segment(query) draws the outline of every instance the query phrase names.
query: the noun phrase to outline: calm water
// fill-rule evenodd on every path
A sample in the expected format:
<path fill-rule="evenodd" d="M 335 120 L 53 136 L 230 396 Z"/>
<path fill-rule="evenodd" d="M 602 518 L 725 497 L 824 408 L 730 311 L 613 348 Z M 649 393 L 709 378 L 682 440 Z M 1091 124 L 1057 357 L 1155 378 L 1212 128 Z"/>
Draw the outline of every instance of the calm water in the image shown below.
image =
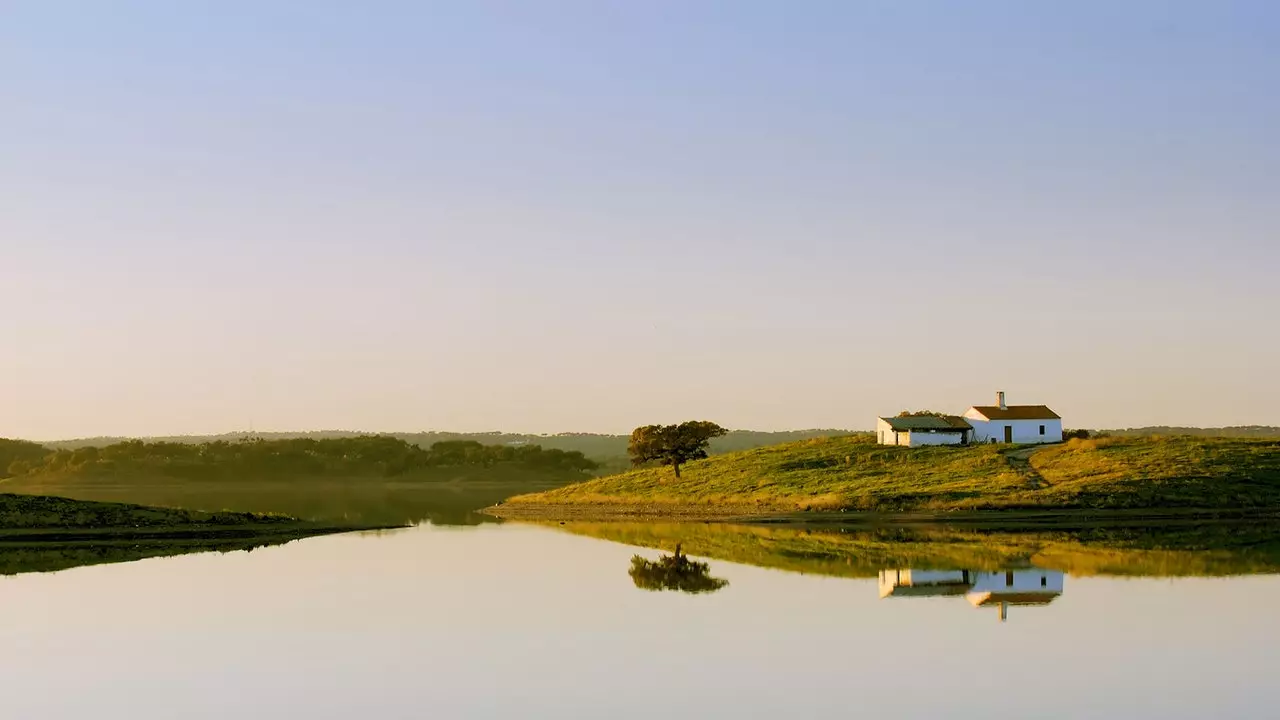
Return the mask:
<path fill-rule="evenodd" d="M 1 716 L 5 718 L 355 718 L 960 717 L 1178 718 L 1269 717 L 1280 700 L 1275 673 L 1280 664 L 1280 575 L 1258 574 L 1225 578 L 1098 576 L 1098 558 L 1080 553 L 1063 562 L 1089 570 L 1085 577 L 1020 562 L 1018 567 L 944 571 L 892 566 L 876 570 L 793 549 L 816 538 L 733 530 L 689 543 L 747 556 L 767 541 L 773 548 L 759 563 L 801 562 L 825 576 L 708 559 L 710 573 L 729 584 L 709 594 L 641 591 L 627 574 L 634 554 L 656 559 L 661 553 L 591 536 L 611 533 L 644 534 L 649 528 L 551 527 L 504 524 L 324 537 L 243 552 L 197 554 L 0 577 Z M 1158 554 L 1140 559 L 1190 569 L 1195 556 Z M 999 594 L 1015 598 L 1002 622 Z M 1058 551 L 1042 547 L 1032 561 Z"/>

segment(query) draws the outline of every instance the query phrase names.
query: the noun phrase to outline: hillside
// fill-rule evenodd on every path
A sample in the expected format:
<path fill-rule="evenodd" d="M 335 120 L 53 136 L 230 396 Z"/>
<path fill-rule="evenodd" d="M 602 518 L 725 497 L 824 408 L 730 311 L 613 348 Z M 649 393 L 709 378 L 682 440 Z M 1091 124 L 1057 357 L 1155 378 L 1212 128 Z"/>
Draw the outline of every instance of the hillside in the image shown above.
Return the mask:
<path fill-rule="evenodd" d="M 933 512 L 1023 509 L 1280 509 L 1280 443 L 1267 440 L 1172 437 L 1148 438 L 1098 438 L 1036 448 L 999 446 L 906 448 L 877 445 L 870 436 L 850 436 L 810 440 L 714 457 L 686 465 L 678 480 L 668 468 L 644 468 L 536 494 L 513 497 L 495 511 L 501 516 L 541 515 L 591 516 L 593 507 L 607 514 L 696 514 L 729 516 L 814 511 Z"/>
<path fill-rule="evenodd" d="M 308 523 L 289 516 L 235 512 L 207 512 L 127 504 L 84 501 L 61 497 L 9 494 L 0 494 L 0 543 L 16 540 L 77 540 L 121 538 L 250 538 L 280 536 L 301 536 L 362 528 L 354 524 Z"/>
<path fill-rule="evenodd" d="M 0 494 L 0 576 L 28 572 L 48 572 L 86 565 L 121 562 L 196 552 L 227 552 L 280 544 L 304 537 L 389 526 L 360 523 L 305 522 L 289 516 L 238 512 L 204 512 L 118 503 L 89 502 L 60 497 Z"/>

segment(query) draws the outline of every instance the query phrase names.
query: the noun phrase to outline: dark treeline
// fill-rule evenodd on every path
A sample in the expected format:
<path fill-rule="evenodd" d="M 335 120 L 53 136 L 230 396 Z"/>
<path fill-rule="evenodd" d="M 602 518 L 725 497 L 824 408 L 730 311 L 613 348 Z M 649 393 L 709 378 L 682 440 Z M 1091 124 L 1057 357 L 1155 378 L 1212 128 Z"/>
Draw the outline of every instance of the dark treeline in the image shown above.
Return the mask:
<path fill-rule="evenodd" d="M 25 456 L 11 460 L 4 469 L 13 477 L 49 473 L 70 473 L 94 475 L 136 474 L 157 474 L 178 478 L 293 476 L 399 476 L 430 468 L 510 465 L 531 470 L 587 472 L 598 466 L 579 452 L 543 448 L 537 445 L 484 445 L 475 441 L 439 441 L 426 449 L 391 436 L 359 436 L 327 439 L 298 438 L 269 440 L 260 438 L 193 443 L 126 441 L 101 447 L 89 446 L 73 449 L 43 450 L 38 457 Z"/>
<path fill-rule="evenodd" d="M 12 464 L 17 462 L 38 463 L 53 451 L 49 448 L 33 442 L 0 438 L 0 477 L 5 476 L 5 470 Z"/>
<path fill-rule="evenodd" d="M 625 468 L 629 439 L 629 435 L 582 433 L 534 434 L 495 432 L 459 433 L 452 432 L 378 433 L 378 437 L 390 437 L 426 448 L 440 442 L 470 441 L 488 445 L 538 445 L 546 451 L 557 450 L 576 452 L 597 461 L 618 459 Z M 744 430 L 733 430 L 726 435 L 712 440 L 709 452 L 715 454 L 731 452 L 820 437 L 849 435 L 853 431 L 838 429 L 808 429 L 804 430 L 769 432 Z M 172 436 L 147 438 L 146 442 L 196 444 L 221 441 L 234 442 L 249 436 L 270 440 L 310 439 L 315 440 L 347 439 L 366 436 L 370 434 L 350 431 L 317 431 L 311 432 L 248 433 L 243 432 L 209 436 Z M 124 437 L 97 437 L 46 442 L 50 448 L 75 450 L 84 447 L 102 447 L 127 441 Z"/>

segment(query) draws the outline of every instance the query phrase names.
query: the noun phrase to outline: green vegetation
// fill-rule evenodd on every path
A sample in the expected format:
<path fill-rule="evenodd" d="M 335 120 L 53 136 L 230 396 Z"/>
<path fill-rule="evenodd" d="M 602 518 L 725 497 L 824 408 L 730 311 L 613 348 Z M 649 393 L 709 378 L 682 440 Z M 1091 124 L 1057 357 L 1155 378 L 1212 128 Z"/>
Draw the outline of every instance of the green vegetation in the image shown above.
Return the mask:
<path fill-rule="evenodd" d="M 50 448 L 28 441 L 0 438 L 0 477 L 6 476 L 6 470 L 12 467 L 19 471 L 23 471 L 32 466 L 41 463 L 45 457 L 53 452 Z"/>
<path fill-rule="evenodd" d="M 1033 533 L 990 532 L 943 527 L 860 530 L 839 529 L 817 530 L 797 527 L 685 522 L 651 523 L 573 521 L 551 525 L 559 530 L 633 546 L 667 550 L 677 546 L 696 556 L 799 573 L 847 577 L 874 577 L 883 569 L 965 569 L 995 571 L 1029 566 L 1061 570 L 1076 576 L 1110 575 L 1131 576 L 1217 576 L 1280 572 L 1280 530 L 1269 524 L 1230 523 L 1177 525 L 1160 529 L 1119 529 L 1109 528 Z"/>
<path fill-rule="evenodd" d="M 675 477 L 679 479 L 681 465 L 696 460 L 708 458 L 709 442 L 714 438 L 724 436 L 728 431 L 715 423 L 704 421 L 689 421 L 675 425 L 649 425 L 636 428 L 631 435 L 628 447 L 628 453 L 634 466 L 644 466 L 651 463 L 672 467 Z"/>
<path fill-rule="evenodd" d="M 477 511 L 513 495 L 556 488 L 582 478 L 578 473 L 535 472 L 518 467 L 501 465 L 492 467 L 439 468 L 414 474 L 411 480 L 397 479 L 286 477 L 258 478 L 252 481 L 185 480 L 153 476 L 129 477 L 103 476 L 31 476 L 0 482 L 0 488 L 8 492 L 63 496 L 84 500 L 209 510 L 224 510 L 284 514 L 310 521 L 353 523 L 386 526 L 408 525 L 426 521 L 436 524 L 461 525 L 497 521 Z"/>
<path fill-rule="evenodd" d="M 249 551 L 262 547 L 285 544 L 298 538 L 290 535 L 272 535 L 253 539 L 157 538 L 141 538 L 131 537 L 120 539 L 97 537 L 90 541 L 70 541 L 52 540 L 9 542 L 0 542 L 0 575 L 10 575 L 33 572 L 53 572 L 81 566 L 127 562 L 156 557 L 166 557 L 191 553 Z"/>
<path fill-rule="evenodd" d="M 690 462 L 679 479 L 651 467 L 539 493 L 512 498 L 495 512 L 509 517 L 565 514 L 589 518 L 594 507 L 608 514 L 699 514 L 722 517 L 807 511 L 939 512 L 1024 509 L 1055 510 L 1280 509 L 1280 443 L 1258 440 L 1194 438 L 1097 438 L 1044 447 L 981 446 L 908 448 L 878 445 L 870 435 L 815 439 Z"/>
<path fill-rule="evenodd" d="M 515 494 L 555 488 L 581 479 L 595 464 L 578 453 L 535 446 L 486 446 L 474 441 L 441 441 L 426 450 L 391 437 L 364 436 L 321 440 L 314 439 L 217 441 L 199 444 L 131 441 L 98 448 L 28 450 L 8 465 L 16 475 L 0 483 L 0 489 L 10 492 L 72 497 L 78 499 L 201 509 L 281 513 L 309 520 L 401 525 L 427 520 L 452 524 L 480 522 L 475 511 Z"/>
<path fill-rule="evenodd" d="M 531 434 L 496 432 L 476 433 L 422 432 L 417 433 L 376 433 L 380 436 L 391 437 L 425 448 L 439 442 L 468 441 L 491 445 L 538 445 L 545 449 L 581 453 L 586 457 L 611 467 L 626 468 L 628 435 L 581 433 Z M 709 449 L 711 455 L 818 437 L 848 434 L 847 430 L 825 429 L 771 432 L 732 430 L 727 435 L 712 440 Z M 360 437 L 369 434 L 346 431 L 320 431 L 301 433 L 231 433 L 209 436 L 173 436 L 149 438 L 147 442 L 197 444 L 221 441 L 232 443 L 253 437 L 269 440 L 307 439 L 314 440 L 342 439 Z M 98 437 L 46 442 L 48 448 L 73 450 L 85 447 L 102 447 L 127 441 L 125 437 Z M 0 473 L 8 465 L 0 465 Z"/>
<path fill-rule="evenodd" d="M 426 449 L 388 436 L 361 436 L 353 438 L 268 440 L 253 438 L 234 442 L 218 441 L 195 444 L 160 442 L 127 441 L 100 448 L 93 446 L 53 451 L 39 460 L 17 459 L 8 466 L 10 476 L 67 473 L 85 475 L 160 475 L 174 478 L 231 480 L 270 477 L 364 476 L 395 477 L 430 468 L 510 464 L 538 470 L 584 472 L 597 466 L 578 452 L 544 450 L 539 446 L 486 446 L 474 441 L 439 442 Z"/>
<path fill-rule="evenodd" d="M 62 540 L 158 539 L 298 537 L 370 527 L 351 523 L 308 523 L 289 516 L 232 512 L 207 512 L 116 503 L 89 502 L 60 497 L 0 494 L 0 542 L 23 540 Z"/>
<path fill-rule="evenodd" d="M 225 512 L 203 512 L 114 503 L 85 502 L 66 498 L 0 494 L 0 575 L 53 571 L 84 565 L 130 561 L 144 558 L 197 552 L 247 550 L 310 536 L 377 527 L 354 523 L 307 523 L 288 516 Z"/>

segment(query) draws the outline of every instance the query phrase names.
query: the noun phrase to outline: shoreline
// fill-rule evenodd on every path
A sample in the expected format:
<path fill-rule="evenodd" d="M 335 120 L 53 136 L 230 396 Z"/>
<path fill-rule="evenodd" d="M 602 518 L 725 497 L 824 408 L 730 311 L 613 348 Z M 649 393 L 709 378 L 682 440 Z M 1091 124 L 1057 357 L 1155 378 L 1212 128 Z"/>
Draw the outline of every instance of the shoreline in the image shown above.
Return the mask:
<path fill-rule="evenodd" d="M 132 541 L 207 540 L 217 541 L 246 540 L 296 539 L 353 532 L 364 532 L 400 529 L 406 526 L 309 524 L 301 522 L 257 525 L 251 524 L 216 526 L 202 525 L 181 526 L 73 528 L 0 528 L 0 545 L 12 544 Z"/>
<path fill-rule="evenodd" d="M 1260 508 L 1051 509 L 1017 509 L 974 511 L 914 512 L 825 511 L 790 512 L 747 506 L 663 506 L 623 503 L 601 504 L 504 503 L 482 509 L 480 513 L 506 521 L 574 521 L 607 522 L 634 521 L 750 524 L 755 525 L 893 527 L 941 525 L 963 525 L 992 529 L 1066 529 L 1080 527 L 1130 527 L 1187 525 L 1204 523 L 1280 521 L 1280 507 Z"/>

